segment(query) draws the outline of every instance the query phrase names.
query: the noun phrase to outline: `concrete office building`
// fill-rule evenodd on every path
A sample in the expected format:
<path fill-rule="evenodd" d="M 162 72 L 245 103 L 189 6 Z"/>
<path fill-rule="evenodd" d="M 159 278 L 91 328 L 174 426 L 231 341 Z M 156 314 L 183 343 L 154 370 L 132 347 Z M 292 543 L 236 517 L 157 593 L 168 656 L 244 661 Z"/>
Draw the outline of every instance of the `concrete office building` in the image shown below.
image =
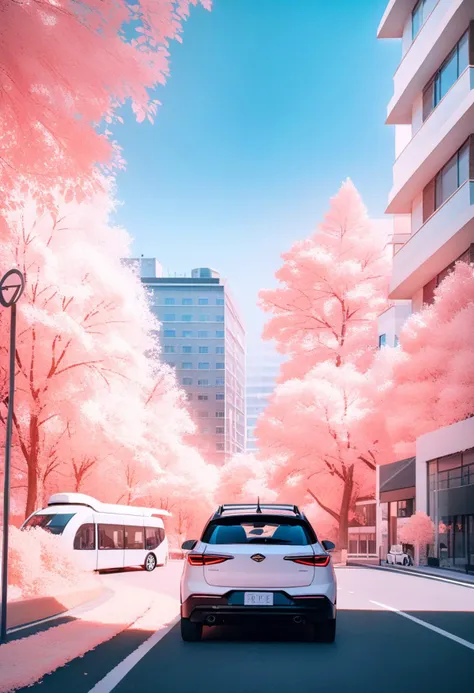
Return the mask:
<path fill-rule="evenodd" d="M 266 348 L 259 345 L 250 347 L 247 352 L 246 373 L 246 401 L 247 423 L 247 436 L 246 451 L 255 453 L 257 449 L 257 440 L 255 436 L 255 429 L 258 417 L 263 413 L 268 403 L 269 398 L 274 391 L 284 357 L 269 346 Z"/>
<path fill-rule="evenodd" d="M 467 0 L 389 0 L 378 30 L 378 38 L 401 39 L 402 57 L 394 76 L 394 92 L 387 111 L 387 123 L 395 126 L 395 163 L 387 213 L 401 220 L 409 219 L 409 226 L 396 241 L 390 292 L 393 301 L 410 301 L 413 312 L 433 302 L 435 289 L 458 260 L 474 262 L 474 1 Z M 472 564 L 474 560 L 474 477 L 473 469 L 474 418 L 420 437 L 417 443 L 416 462 L 416 509 L 427 511 L 435 522 L 436 536 L 431 558 L 453 567 Z M 440 524 L 448 529 L 449 537 L 440 538 Z"/>
<path fill-rule="evenodd" d="M 197 443 L 206 459 L 221 465 L 227 457 L 245 450 L 245 331 L 237 308 L 226 283 L 214 269 L 202 268 L 192 270 L 191 276 L 167 277 L 162 276 L 161 268 L 154 258 L 128 259 L 127 264 L 138 265 L 142 281 L 149 291 L 152 310 L 161 323 L 159 335 L 163 360 L 175 368 L 179 384 L 187 394 L 190 409 L 198 429 Z"/>

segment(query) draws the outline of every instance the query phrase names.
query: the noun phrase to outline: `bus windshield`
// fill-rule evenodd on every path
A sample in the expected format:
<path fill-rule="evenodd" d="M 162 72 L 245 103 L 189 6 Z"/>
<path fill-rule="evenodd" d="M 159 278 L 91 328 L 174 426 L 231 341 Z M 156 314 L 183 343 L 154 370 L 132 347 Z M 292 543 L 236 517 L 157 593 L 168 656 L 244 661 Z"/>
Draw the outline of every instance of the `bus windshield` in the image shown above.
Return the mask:
<path fill-rule="evenodd" d="M 39 527 L 53 534 L 58 535 L 62 534 L 67 524 L 76 513 L 65 514 L 67 513 L 59 513 L 57 514 L 37 514 L 32 516 L 24 525 L 21 529 L 29 529 Z"/>

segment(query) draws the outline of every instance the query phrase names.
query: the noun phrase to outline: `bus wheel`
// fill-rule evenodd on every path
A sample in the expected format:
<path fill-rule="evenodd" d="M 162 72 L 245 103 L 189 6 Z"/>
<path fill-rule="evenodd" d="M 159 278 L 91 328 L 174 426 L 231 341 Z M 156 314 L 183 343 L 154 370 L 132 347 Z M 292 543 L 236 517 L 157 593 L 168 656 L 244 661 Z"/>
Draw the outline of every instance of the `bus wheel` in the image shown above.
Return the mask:
<path fill-rule="evenodd" d="M 145 560 L 144 567 L 147 572 L 152 572 L 156 567 L 157 563 L 155 555 L 153 553 L 149 553 L 146 558 Z"/>

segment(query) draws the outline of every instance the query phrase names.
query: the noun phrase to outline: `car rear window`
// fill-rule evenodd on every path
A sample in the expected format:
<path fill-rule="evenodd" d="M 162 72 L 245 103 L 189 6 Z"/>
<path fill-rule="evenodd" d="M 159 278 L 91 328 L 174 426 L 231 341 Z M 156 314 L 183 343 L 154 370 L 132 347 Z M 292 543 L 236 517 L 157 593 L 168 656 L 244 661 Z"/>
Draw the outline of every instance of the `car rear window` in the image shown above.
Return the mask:
<path fill-rule="evenodd" d="M 59 535 L 63 533 L 64 529 L 75 513 L 60 513 L 56 514 L 38 514 L 34 515 L 23 525 L 22 529 L 27 529 L 39 527 L 53 534 Z"/>
<path fill-rule="evenodd" d="M 263 517 L 258 519 L 241 517 L 228 517 L 211 521 L 203 533 L 202 541 L 213 545 L 232 544 L 265 544 L 305 546 L 315 542 L 316 538 L 310 527 L 304 523 L 290 518 L 279 518 L 274 517 Z"/>

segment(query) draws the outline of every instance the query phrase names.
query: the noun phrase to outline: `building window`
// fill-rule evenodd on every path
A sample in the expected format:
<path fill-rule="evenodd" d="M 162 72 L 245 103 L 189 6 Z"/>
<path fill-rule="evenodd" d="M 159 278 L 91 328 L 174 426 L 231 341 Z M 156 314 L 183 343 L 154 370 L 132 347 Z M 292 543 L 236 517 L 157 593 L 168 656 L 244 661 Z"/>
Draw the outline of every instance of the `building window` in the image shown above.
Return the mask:
<path fill-rule="evenodd" d="M 216 349 L 216 354 L 224 355 L 225 350 L 224 346 L 217 346 Z"/>
<path fill-rule="evenodd" d="M 225 299 L 223 298 L 217 298 L 216 301 L 216 305 L 219 306 L 224 306 L 225 304 Z"/>
<path fill-rule="evenodd" d="M 208 338 L 209 334 L 208 331 L 204 331 L 200 330 L 199 332 L 198 330 L 198 338 L 203 339 L 204 339 Z"/>
<path fill-rule="evenodd" d="M 208 387 L 209 385 L 209 380 L 207 379 L 199 379 L 198 382 L 198 386 L 203 387 Z"/>
<path fill-rule="evenodd" d="M 383 335 L 379 335 L 378 344 L 379 348 L 380 348 L 386 345 L 386 334 L 381 334 Z"/>
<path fill-rule="evenodd" d="M 175 346 L 167 345 L 165 345 L 164 348 L 164 353 L 167 354 L 171 353 L 175 353 L 176 349 Z"/>
<path fill-rule="evenodd" d="M 185 354 L 191 354 L 192 352 L 192 346 L 191 346 L 185 345 L 187 346 L 182 346 L 182 353 Z"/>
<path fill-rule="evenodd" d="M 175 300 L 176 299 L 167 297 L 167 298 L 164 299 L 164 305 L 166 306 L 170 306 L 175 305 Z"/>
<path fill-rule="evenodd" d="M 219 363 L 216 363 L 216 369 L 225 369 L 225 364 L 221 362 L 217 362 Z"/>
<path fill-rule="evenodd" d="M 198 301 L 198 305 L 202 306 L 210 304 L 209 303 L 209 299 L 207 298 L 199 298 Z"/>
<path fill-rule="evenodd" d="M 423 220 L 424 222 L 443 204 L 447 201 L 450 196 L 454 194 L 459 187 L 469 179 L 470 159 L 470 146 L 471 136 L 445 165 L 423 190 Z"/>
<path fill-rule="evenodd" d="M 197 412 L 197 417 L 200 418 L 208 418 L 209 414 L 210 413 L 206 410 L 202 410 Z"/>
<path fill-rule="evenodd" d="M 175 321 L 176 317 L 175 314 L 164 314 L 163 320 L 165 321 L 163 322 L 170 322 Z"/>
<path fill-rule="evenodd" d="M 193 383 L 193 379 L 189 377 L 183 377 L 182 380 L 182 385 L 185 386 L 191 386 Z"/>
<path fill-rule="evenodd" d="M 455 83 L 464 71 L 469 66 L 469 32 L 466 31 L 434 76 L 430 81 L 423 91 L 423 120 L 425 120 Z"/>
<path fill-rule="evenodd" d="M 396 348 L 399 344 L 399 337 L 396 335 L 395 334 L 394 345 Z"/>
<path fill-rule="evenodd" d="M 209 322 L 210 320 L 210 315 L 206 314 L 203 314 L 199 315 L 199 321 L 202 322 Z"/>
<path fill-rule="evenodd" d="M 225 382 L 225 379 L 220 377 L 218 378 L 216 378 L 216 386 L 224 386 Z"/>
<path fill-rule="evenodd" d="M 225 399 L 225 394 L 223 393 L 216 393 L 216 400 L 220 401 Z"/>
<path fill-rule="evenodd" d="M 409 499 L 407 500 L 398 501 L 397 506 L 397 516 L 400 518 L 406 518 L 412 516 L 414 512 L 414 499 Z"/>
<path fill-rule="evenodd" d="M 223 330 L 217 330 L 216 333 L 216 338 L 224 338 L 225 334 Z"/>
<path fill-rule="evenodd" d="M 216 316 L 216 322 L 224 322 L 224 315 L 219 314 L 217 315 Z"/>
<path fill-rule="evenodd" d="M 211 367 L 210 366 L 209 362 L 199 362 L 198 365 L 198 369 L 201 370 L 207 370 Z"/>
<path fill-rule="evenodd" d="M 424 20 L 424 10 L 425 0 L 419 0 L 416 4 L 412 12 L 412 40 L 414 40 L 421 28 L 423 24 Z"/>
<path fill-rule="evenodd" d="M 223 442 L 217 442 L 216 445 L 216 451 L 225 451 L 225 447 Z"/>
<path fill-rule="evenodd" d="M 199 395 L 198 396 L 198 400 L 201 401 L 207 401 L 208 399 L 208 395 L 201 394 Z"/>
<path fill-rule="evenodd" d="M 193 398 L 193 394 L 191 393 L 187 393 L 187 395 L 186 395 L 188 400 L 191 401 Z"/>
<path fill-rule="evenodd" d="M 164 337 L 170 338 L 172 337 L 176 337 L 176 331 L 167 329 L 168 330 L 164 330 Z"/>
<path fill-rule="evenodd" d="M 184 306 L 188 306 L 193 305 L 193 301 L 192 298 L 183 298 L 182 301 L 182 305 Z"/>
<path fill-rule="evenodd" d="M 183 330 L 181 334 L 183 338 L 192 338 L 193 334 L 191 330 Z"/>
<path fill-rule="evenodd" d="M 192 369 L 192 362 L 182 362 L 181 368 L 184 369 Z"/>
<path fill-rule="evenodd" d="M 184 315 L 182 315 L 181 318 L 183 322 L 191 322 L 192 320 L 192 315 L 186 314 Z"/>
<path fill-rule="evenodd" d="M 202 354 L 208 354 L 209 352 L 209 347 L 205 346 L 199 346 L 199 353 Z"/>
<path fill-rule="evenodd" d="M 225 427 L 221 426 L 217 426 L 216 429 L 216 434 L 224 434 L 225 432 Z"/>
<path fill-rule="evenodd" d="M 216 411 L 216 418 L 225 418 L 225 412 L 223 411 Z"/>

